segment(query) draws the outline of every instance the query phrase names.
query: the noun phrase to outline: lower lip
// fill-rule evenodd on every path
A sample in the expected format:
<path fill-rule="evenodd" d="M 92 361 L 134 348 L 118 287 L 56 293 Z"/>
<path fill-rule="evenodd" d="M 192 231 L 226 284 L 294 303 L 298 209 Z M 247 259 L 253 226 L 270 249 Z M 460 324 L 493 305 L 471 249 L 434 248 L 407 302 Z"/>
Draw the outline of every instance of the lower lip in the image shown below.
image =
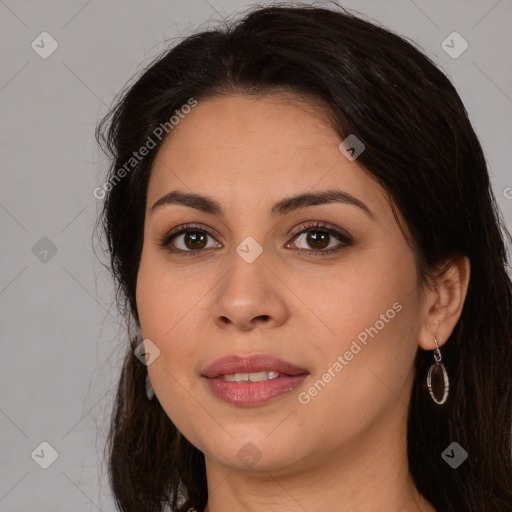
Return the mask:
<path fill-rule="evenodd" d="M 255 406 L 263 404 L 271 400 L 297 388 L 304 380 L 307 376 L 307 373 L 295 376 L 284 376 L 273 379 L 257 382 L 243 382 L 239 383 L 224 380 L 222 377 L 214 378 L 206 378 L 207 383 L 211 391 L 219 398 L 231 404 L 242 406 Z"/>

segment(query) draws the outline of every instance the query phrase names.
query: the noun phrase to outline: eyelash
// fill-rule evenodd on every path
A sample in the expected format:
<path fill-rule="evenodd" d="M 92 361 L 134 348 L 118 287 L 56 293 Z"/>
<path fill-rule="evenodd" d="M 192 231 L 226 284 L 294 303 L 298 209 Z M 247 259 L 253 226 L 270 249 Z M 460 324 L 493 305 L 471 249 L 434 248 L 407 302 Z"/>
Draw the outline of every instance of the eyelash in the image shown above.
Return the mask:
<path fill-rule="evenodd" d="M 347 246 L 351 245 L 353 241 L 349 235 L 337 229 L 330 227 L 328 223 L 321 221 L 309 221 L 302 225 L 293 235 L 292 241 L 302 234 L 310 232 L 319 232 L 326 233 L 339 239 L 342 243 L 335 247 L 327 250 L 301 249 L 296 249 L 299 254 L 318 255 L 322 256 L 335 253 Z M 167 234 L 160 240 L 159 245 L 163 247 L 171 253 L 183 256 L 195 257 L 200 255 L 201 252 L 205 252 L 205 249 L 197 250 L 185 250 L 172 248 L 171 243 L 172 239 L 178 236 L 191 232 L 198 232 L 205 233 L 213 238 L 213 235 L 198 225 L 190 224 L 186 224 L 179 227 L 179 231 L 174 230 Z"/>

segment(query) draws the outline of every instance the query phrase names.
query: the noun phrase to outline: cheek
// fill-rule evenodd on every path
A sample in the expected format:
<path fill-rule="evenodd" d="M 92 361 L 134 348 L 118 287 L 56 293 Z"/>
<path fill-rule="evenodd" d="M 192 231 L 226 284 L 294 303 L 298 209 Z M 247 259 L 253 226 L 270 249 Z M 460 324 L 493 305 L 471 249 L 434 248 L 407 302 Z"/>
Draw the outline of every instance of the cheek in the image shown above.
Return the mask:
<path fill-rule="evenodd" d="M 193 306 L 194 299 L 197 303 L 195 288 L 192 283 L 186 281 L 179 270 L 175 270 L 166 260 L 165 256 L 162 252 L 151 249 L 143 249 L 137 278 L 136 297 L 138 311 L 144 336 L 163 342 L 172 334 L 174 326 L 182 319 Z"/>
<path fill-rule="evenodd" d="M 155 373 L 158 367 L 161 374 L 184 375 L 194 370 L 197 358 L 197 341 L 206 336 L 199 336 L 197 330 L 205 325 L 206 312 L 204 308 L 206 303 L 204 296 L 208 293 L 209 286 L 208 281 L 190 273 L 173 269 L 160 254 L 148 253 L 142 255 L 137 281 L 136 295 L 137 305 L 143 335 L 157 345 L 161 354 L 150 370 Z"/>
<path fill-rule="evenodd" d="M 344 425 L 349 430 L 359 427 L 379 416 L 379 411 L 400 398 L 404 403 L 408 402 L 407 389 L 417 348 L 417 341 L 420 325 L 418 314 L 416 269 L 412 255 L 406 252 L 384 258 L 364 258 L 350 267 L 351 271 L 332 275 L 318 286 L 309 289 L 308 303 L 322 321 L 315 321 L 318 326 L 327 326 L 326 335 L 315 343 L 321 360 L 316 370 L 315 379 L 307 390 L 301 403 L 310 410 L 311 418 L 324 417 L 327 412 L 332 420 L 333 435 L 338 435 L 337 425 Z M 307 323 L 303 326 L 308 333 Z"/>
<path fill-rule="evenodd" d="M 188 433 L 189 438 L 200 444 L 200 439 L 194 434 L 195 430 L 194 425 L 202 423 L 200 409 L 191 397 L 187 378 L 194 365 L 197 352 L 194 348 L 192 333 L 186 331 L 194 314 L 193 305 L 197 303 L 202 294 L 197 289 L 184 282 L 172 273 L 156 258 L 143 254 L 138 273 L 136 293 L 137 306 L 142 330 L 144 337 L 151 340 L 160 350 L 159 356 L 147 368 L 154 391 L 161 405 L 170 419 L 180 431 Z M 176 293 L 177 288 L 182 290 L 183 286 L 192 293 L 185 293 L 180 298 Z"/>
<path fill-rule="evenodd" d="M 340 335 L 322 349 L 324 360 L 298 400 L 301 410 L 298 414 L 303 420 L 306 431 L 321 431 L 323 436 L 341 443 L 356 436 L 381 420 L 391 409 L 397 414 L 404 414 L 409 400 L 409 392 L 412 381 L 414 356 L 417 350 L 414 305 L 399 298 L 401 310 L 369 306 L 364 312 L 358 311 L 357 322 L 353 321 L 350 327 L 343 324 L 343 319 L 350 323 L 350 311 L 343 314 L 338 324 Z M 380 319 L 381 312 L 387 321 Z M 368 320 L 361 320 L 364 315 Z"/>
<path fill-rule="evenodd" d="M 166 294 L 160 267 L 157 262 L 153 262 L 143 251 L 139 268 L 137 279 L 136 294 L 137 308 L 144 337 L 151 339 L 161 337 L 157 334 L 163 329 L 162 322 L 162 313 L 167 307 L 167 302 L 171 296 Z"/>
<path fill-rule="evenodd" d="M 324 354 L 336 350 L 348 350 L 351 341 L 361 333 L 364 342 L 365 332 L 377 323 L 378 338 L 382 337 L 381 333 L 388 333 L 402 324 L 396 322 L 395 317 L 405 317 L 406 313 L 397 311 L 416 297 L 417 289 L 417 279 L 414 257 L 409 250 L 383 251 L 381 245 L 347 253 L 347 257 L 338 265 L 333 265 L 321 272 L 316 269 L 295 269 L 286 276 L 286 281 L 297 296 L 301 298 L 301 302 L 295 301 L 297 313 L 295 321 L 301 324 L 300 332 L 312 334 L 316 331 L 318 337 L 317 346 Z"/>

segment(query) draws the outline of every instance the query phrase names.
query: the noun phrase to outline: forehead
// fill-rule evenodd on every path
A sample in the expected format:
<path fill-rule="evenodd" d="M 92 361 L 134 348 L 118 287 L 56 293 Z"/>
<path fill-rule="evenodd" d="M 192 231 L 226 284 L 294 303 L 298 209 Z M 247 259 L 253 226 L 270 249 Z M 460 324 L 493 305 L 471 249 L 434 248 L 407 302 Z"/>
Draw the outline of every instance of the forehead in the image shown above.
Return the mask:
<path fill-rule="evenodd" d="M 309 150 L 320 145 L 335 145 L 339 138 L 327 121 L 327 115 L 317 100 L 308 102 L 297 97 L 280 93 L 275 95 L 253 96 L 225 96 L 202 100 L 181 119 L 161 148 L 164 152 L 169 145 L 174 152 L 184 153 L 201 150 L 206 145 L 209 151 L 235 153 L 240 151 L 264 153 L 266 149 L 275 152 L 283 152 L 300 149 Z"/>
<path fill-rule="evenodd" d="M 162 195 L 173 189 L 190 190 L 207 193 L 227 205 L 237 201 L 258 206 L 257 198 L 275 198 L 300 192 L 339 188 L 372 202 L 385 202 L 382 191 L 371 175 L 354 161 L 349 161 L 338 149 L 341 139 L 329 122 L 327 115 L 318 102 L 308 102 L 292 96 L 267 95 L 263 96 L 227 96 L 201 101 L 183 117 L 159 150 L 154 162 L 148 189 L 148 207 Z"/>

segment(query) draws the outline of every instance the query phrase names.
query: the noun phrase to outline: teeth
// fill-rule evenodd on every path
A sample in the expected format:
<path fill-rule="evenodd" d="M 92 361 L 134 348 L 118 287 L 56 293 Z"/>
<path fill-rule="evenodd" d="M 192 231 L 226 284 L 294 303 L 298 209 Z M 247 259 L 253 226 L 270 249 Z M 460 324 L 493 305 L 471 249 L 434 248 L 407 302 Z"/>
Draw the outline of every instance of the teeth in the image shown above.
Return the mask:
<path fill-rule="evenodd" d="M 259 371 L 261 372 L 247 373 L 226 374 L 222 376 L 224 380 L 232 382 L 256 382 L 274 379 L 280 376 L 279 372 L 273 371 Z"/>

